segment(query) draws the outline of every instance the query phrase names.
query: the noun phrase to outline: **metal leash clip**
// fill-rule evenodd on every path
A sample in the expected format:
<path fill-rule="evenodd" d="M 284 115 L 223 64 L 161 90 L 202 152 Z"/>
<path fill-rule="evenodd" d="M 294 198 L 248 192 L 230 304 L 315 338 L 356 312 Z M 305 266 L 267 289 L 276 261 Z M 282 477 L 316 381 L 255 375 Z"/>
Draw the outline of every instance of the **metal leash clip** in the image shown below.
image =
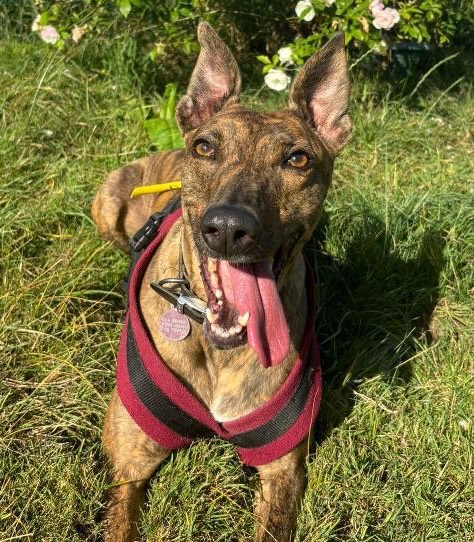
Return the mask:
<path fill-rule="evenodd" d="M 199 323 L 203 322 L 207 306 L 206 302 L 193 295 L 189 288 L 186 280 L 177 278 L 170 278 L 159 281 L 158 283 L 154 282 L 150 283 L 151 288 L 169 302 L 182 314 L 184 314 Z M 170 284 L 171 286 L 166 286 Z"/>

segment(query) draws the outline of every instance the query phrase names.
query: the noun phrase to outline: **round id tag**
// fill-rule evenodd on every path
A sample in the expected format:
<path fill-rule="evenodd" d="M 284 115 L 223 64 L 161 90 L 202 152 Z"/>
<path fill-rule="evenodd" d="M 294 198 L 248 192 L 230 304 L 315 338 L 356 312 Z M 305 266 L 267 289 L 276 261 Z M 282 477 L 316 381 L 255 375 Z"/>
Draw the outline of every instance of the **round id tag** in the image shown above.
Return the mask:
<path fill-rule="evenodd" d="M 165 312 L 161 318 L 160 323 L 160 330 L 165 337 L 173 341 L 180 341 L 187 337 L 190 331 L 190 322 L 187 316 L 179 312 L 175 307 Z"/>

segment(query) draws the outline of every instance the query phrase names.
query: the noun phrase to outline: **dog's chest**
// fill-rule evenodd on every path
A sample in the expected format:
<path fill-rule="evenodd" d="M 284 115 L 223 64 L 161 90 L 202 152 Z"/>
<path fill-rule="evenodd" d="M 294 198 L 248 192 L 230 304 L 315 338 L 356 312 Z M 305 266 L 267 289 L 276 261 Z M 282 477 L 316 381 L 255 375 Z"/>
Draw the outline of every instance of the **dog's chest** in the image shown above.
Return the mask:
<path fill-rule="evenodd" d="M 159 318 L 169 307 L 165 301 L 159 300 L 153 292 L 145 290 L 142 294 L 142 311 L 156 349 L 163 361 L 173 373 L 209 410 L 216 421 L 221 422 L 230 421 L 250 413 L 268 400 L 275 392 L 284 380 L 291 364 L 284 363 L 279 367 L 271 370 L 263 368 L 254 353 L 246 346 L 233 350 L 217 350 L 207 345 L 199 324 L 192 322 L 190 335 L 184 339 L 176 342 L 168 340 L 159 330 Z M 148 298 L 152 296 L 153 304 Z"/>
<path fill-rule="evenodd" d="M 150 282 L 161 280 L 179 272 L 180 237 L 178 228 L 173 228 L 169 233 L 150 262 L 143 278 L 139 296 L 141 312 L 157 352 L 163 361 L 173 373 L 209 410 L 217 422 L 224 422 L 234 420 L 255 410 L 271 398 L 279 388 L 288 374 L 297 353 L 293 346 L 286 361 L 274 368 L 264 368 L 255 353 L 248 345 L 226 350 L 220 350 L 212 347 L 207 343 L 202 330 L 202 325 L 192 321 L 190 334 L 181 340 L 174 341 L 165 336 L 160 329 L 160 321 L 164 313 L 172 308 L 170 304 L 150 288 Z M 297 314 L 292 315 L 291 321 L 296 324 L 293 344 L 299 344 L 304 326 L 304 320 L 306 305 L 302 304 Z M 304 291 L 299 280 L 296 287 L 288 285 L 283 297 L 286 306 L 286 301 L 301 298 Z"/>

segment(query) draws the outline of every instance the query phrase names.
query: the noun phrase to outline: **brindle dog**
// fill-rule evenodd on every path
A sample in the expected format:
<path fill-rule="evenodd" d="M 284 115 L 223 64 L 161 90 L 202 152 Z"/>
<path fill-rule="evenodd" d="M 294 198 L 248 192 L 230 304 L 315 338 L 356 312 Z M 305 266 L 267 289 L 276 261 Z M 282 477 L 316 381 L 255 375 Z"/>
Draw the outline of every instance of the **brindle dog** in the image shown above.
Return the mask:
<path fill-rule="evenodd" d="M 239 105 L 240 74 L 234 57 L 208 24 L 200 23 L 198 34 L 201 50 L 186 95 L 179 101 L 176 117 L 185 139 L 186 149 L 161 153 L 135 161 L 111 174 L 95 198 L 92 213 L 101 234 L 127 252 L 129 239 L 155 211 L 162 209 L 175 193 L 129 198 L 135 186 L 182 179 L 182 217 L 166 237 L 145 273 L 139 300 L 152 339 L 166 364 L 219 421 L 228 421 L 247 414 L 269 400 L 288 375 L 301 343 L 307 312 L 302 248 L 314 231 L 331 179 L 334 160 L 349 139 L 351 126 L 348 114 L 349 84 L 342 33 L 335 36 L 303 65 L 291 89 L 288 109 L 275 112 L 253 112 Z M 227 311 L 214 326 L 193 323 L 190 336 L 174 343 L 161 334 L 156 323 L 170 305 L 149 287 L 150 282 L 177 275 L 180 251 L 194 293 L 219 311 L 215 296 L 211 304 L 209 277 L 217 266 L 248 265 L 266 261 L 276 280 L 275 287 L 289 330 L 287 344 L 274 344 L 270 330 L 261 330 L 262 337 L 247 338 L 248 315 Z M 102 442 L 113 468 L 114 487 L 106 513 L 105 541 L 130 542 L 138 538 L 137 524 L 147 482 L 170 451 L 157 445 L 133 422 L 115 390 L 106 415 Z M 255 501 L 256 541 L 290 541 L 305 486 L 306 441 L 281 458 L 258 468 L 262 486 Z M 274 352 L 264 354 L 258 340 L 267 340 Z M 278 314 L 272 322 L 276 333 L 285 326 Z"/>

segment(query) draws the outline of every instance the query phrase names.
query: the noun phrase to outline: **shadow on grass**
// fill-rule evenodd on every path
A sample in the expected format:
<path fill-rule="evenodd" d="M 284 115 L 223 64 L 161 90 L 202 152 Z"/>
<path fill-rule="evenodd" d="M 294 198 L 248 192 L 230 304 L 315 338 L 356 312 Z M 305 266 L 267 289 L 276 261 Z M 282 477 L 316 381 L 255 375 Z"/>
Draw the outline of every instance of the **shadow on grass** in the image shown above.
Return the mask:
<path fill-rule="evenodd" d="M 344 259 L 338 260 L 325 250 L 330 218 L 325 215 L 307 252 L 316 269 L 319 293 L 318 335 L 323 367 L 324 391 L 321 413 L 316 428 L 316 443 L 321 443 L 350 414 L 355 402 L 355 393 L 361 384 L 371 378 L 379 376 L 398 385 L 406 383 L 411 379 L 410 359 L 420 348 L 420 342 L 425 345 L 436 339 L 430 327 L 431 316 L 438 300 L 438 282 L 443 263 L 444 240 L 435 232 L 427 230 L 422 234 L 414 257 L 404 257 L 404 252 L 399 246 L 401 237 L 408 236 L 409 228 L 397 232 L 398 240 L 378 217 L 364 217 L 352 230 L 350 236 L 344 235 Z"/>
<path fill-rule="evenodd" d="M 359 103 L 367 95 L 378 104 L 382 104 L 389 100 L 396 101 L 414 109 L 425 110 L 429 104 L 441 94 L 447 96 L 457 96 L 461 93 L 469 91 L 469 84 L 474 78 L 474 56 L 460 47 L 453 47 L 426 49 L 410 51 L 409 49 L 390 52 L 391 62 L 387 61 L 385 57 L 377 55 L 370 55 L 352 70 L 352 78 L 354 82 L 354 102 Z"/>

